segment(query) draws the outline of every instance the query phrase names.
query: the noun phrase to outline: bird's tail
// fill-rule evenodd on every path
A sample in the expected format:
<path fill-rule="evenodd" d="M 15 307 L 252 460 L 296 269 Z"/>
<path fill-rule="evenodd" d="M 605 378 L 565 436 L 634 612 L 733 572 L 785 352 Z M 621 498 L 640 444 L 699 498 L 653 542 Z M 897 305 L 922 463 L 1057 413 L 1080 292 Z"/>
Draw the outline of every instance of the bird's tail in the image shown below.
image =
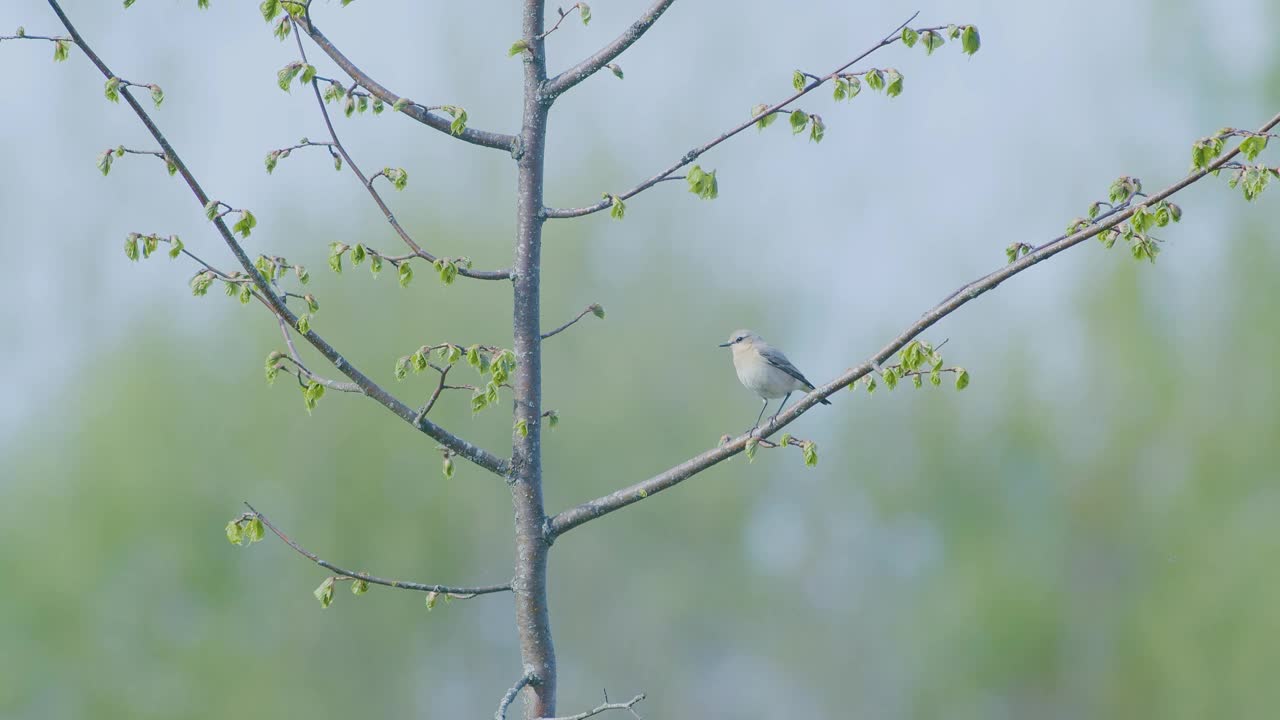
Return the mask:
<path fill-rule="evenodd" d="M 832 403 L 826 399 L 823 398 L 819 400 L 820 404 L 831 405 Z M 815 388 L 810 385 L 807 389 L 808 391 L 812 392 Z"/>

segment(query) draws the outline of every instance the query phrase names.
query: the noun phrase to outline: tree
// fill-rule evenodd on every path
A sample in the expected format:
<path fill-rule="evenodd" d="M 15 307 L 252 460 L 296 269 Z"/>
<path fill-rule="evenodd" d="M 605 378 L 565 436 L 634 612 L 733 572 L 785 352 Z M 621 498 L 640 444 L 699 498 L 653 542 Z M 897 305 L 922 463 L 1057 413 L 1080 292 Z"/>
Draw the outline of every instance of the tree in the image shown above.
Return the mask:
<path fill-rule="evenodd" d="M 914 17 L 857 58 L 827 74 L 793 73 L 793 92 L 782 101 L 755 107 L 746 121 L 689 152 L 665 170 L 623 193 L 607 193 L 600 202 L 574 209 L 545 208 L 542 193 L 546 122 L 556 97 L 605 67 L 622 76 L 615 58 L 647 30 L 672 2 L 656 2 L 632 29 L 594 55 L 559 75 L 548 77 L 544 47 L 547 36 L 575 13 L 586 23 L 591 9 L 579 2 L 547 29 L 541 3 L 525 2 L 523 34 L 510 48 L 522 60 L 525 79 L 522 129 L 516 136 L 473 129 L 462 107 L 420 105 L 384 89 L 341 54 L 316 27 L 307 4 L 264 1 L 261 9 L 280 37 L 296 41 L 300 57 L 277 74 L 283 89 L 298 81 L 311 85 L 330 137 L 272 151 L 265 160 L 268 171 L 297 149 L 325 147 L 337 164 L 356 174 L 410 251 L 398 256 L 360 245 L 332 245 L 328 259 L 332 269 L 369 262 L 374 271 L 389 263 L 405 286 L 413 280 L 415 263 L 429 262 L 445 284 L 458 278 L 511 281 L 514 295 L 512 349 L 447 343 L 426 344 L 396 362 L 397 375 L 433 370 L 440 377 L 435 390 L 422 408 L 414 409 L 371 380 L 311 328 L 318 301 L 301 290 L 309 273 L 304 266 L 270 254 L 251 259 L 241 242 L 257 226 L 254 213 L 207 196 L 129 88 L 146 88 L 157 106 L 165 97 L 160 87 L 129 82 L 113 74 L 72 26 L 55 1 L 50 3 L 66 27 L 70 37 L 15 35 L 54 43 L 56 59 L 66 59 L 72 43 L 82 50 L 105 76 L 107 99 L 125 98 L 161 147 L 155 151 L 118 147 L 101 154 L 98 165 L 104 174 L 125 154 L 152 154 L 187 182 L 241 268 L 227 273 L 193 256 L 176 237 L 137 233 L 125 239 L 129 258 L 148 257 L 165 243 L 173 257 L 188 257 L 202 266 L 192 281 L 193 292 L 204 295 L 216 282 L 246 303 L 260 301 L 279 321 L 288 351 L 268 355 L 268 379 L 283 371 L 298 378 L 307 410 L 314 409 L 327 390 L 366 394 L 442 445 L 443 473 L 451 474 L 458 456 L 508 480 L 516 512 L 517 567 L 510 585 L 478 587 L 395 582 L 320 563 L 335 573 L 316 590 L 323 605 L 331 601 L 338 580 L 363 593 L 369 583 L 402 586 L 427 593 L 427 601 L 514 590 L 524 669 L 504 700 L 503 709 L 527 686 L 528 714 L 544 718 L 555 714 L 555 662 L 546 601 L 546 568 L 553 540 L 568 530 L 669 488 L 740 452 L 752 458 L 759 448 L 798 446 L 806 463 L 817 463 L 815 445 L 783 434 L 777 442 L 769 439 L 820 400 L 856 383 L 893 388 L 900 380 L 938 385 L 949 372 L 959 388 L 969 383 L 966 370 L 945 366 L 937 347 L 918 339 L 934 322 L 1029 266 L 1095 236 L 1108 246 L 1123 238 L 1136 258 L 1154 261 L 1160 245 L 1148 231 L 1177 221 L 1182 211 L 1167 198 L 1202 177 L 1228 169 L 1249 200 L 1261 192 L 1276 169 L 1235 162 L 1238 153 L 1251 163 L 1264 150 L 1277 117 L 1257 131 L 1227 129 L 1195 144 L 1192 173 L 1163 191 L 1147 195 L 1136 178 L 1123 177 L 1062 236 L 1037 246 L 1018 242 L 1008 247 L 1009 264 L 953 293 L 871 358 L 839 375 L 758 432 L 731 439 L 650 479 L 550 516 L 542 503 L 541 426 L 557 419 L 543 408 L 541 396 L 541 342 L 591 313 L 604 314 L 593 305 L 564 325 L 543 334 L 539 309 L 541 228 L 548 219 L 577 217 L 606 210 L 623 220 L 628 199 L 666 180 L 685 180 L 690 191 L 709 200 L 718 194 L 716 174 L 693 164 L 703 154 L 754 125 L 763 129 L 784 113 L 793 132 L 820 143 L 827 127 L 822 117 L 795 104 L 818 87 L 830 86 L 836 100 L 849 99 L 865 87 L 893 96 L 903 91 L 903 77 L 893 69 L 849 70 L 873 52 L 900 42 L 931 52 L 953 40 L 969 53 L 978 50 L 979 35 L 973 26 L 911 27 Z M 333 126 L 326 103 L 340 103 L 347 114 L 391 108 L 468 143 L 512 153 L 518 165 L 516 260 L 510 269 L 475 270 L 466 258 L 438 257 L 426 251 L 394 218 L 374 182 L 404 188 L 409 174 L 396 167 L 365 175 L 351 158 Z M 471 389 L 473 409 L 493 408 L 508 385 L 514 394 L 513 449 L 509 459 L 474 445 L 428 419 L 444 390 Z M 227 526 L 230 540 L 258 540 L 274 525 L 252 507 Z M 294 344 L 294 330 L 350 380 L 341 382 L 320 376 L 305 364 Z M 303 33 L 351 78 L 351 84 L 320 76 L 306 58 Z M 452 367 L 464 358 L 481 373 L 482 385 L 470 387 L 445 384 Z M 1241 139 L 1236 148 L 1225 147 L 1231 138 Z M 297 292 L 283 289 L 296 280 Z"/>

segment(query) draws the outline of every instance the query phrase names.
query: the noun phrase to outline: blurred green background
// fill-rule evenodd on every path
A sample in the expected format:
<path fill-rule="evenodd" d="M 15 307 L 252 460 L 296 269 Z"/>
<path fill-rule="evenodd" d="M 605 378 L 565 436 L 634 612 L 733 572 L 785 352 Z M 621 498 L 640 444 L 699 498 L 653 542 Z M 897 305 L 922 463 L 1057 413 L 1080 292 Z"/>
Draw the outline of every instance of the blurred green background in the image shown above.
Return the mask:
<path fill-rule="evenodd" d="M 665 494 L 565 535 L 552 553 L 551 599 L 564 714 L 646 691 L 645 717 L 1124 718 L 1272 717 L 1280 701 L 1280 582 L 1273 569 L 1280 546 L 1280 392 L 1271 367 L 1280 350 L 1273 323 L 1280 195 L 1248 205 L 1222 181 L 1204 181 L 1178 198 L 1186 213 L 1154 267 L 1090 243 L 989 293 L 926 335 L 974 375 L 971 389 L 841 393 L 791 428 L 819 444 L 820 465 L 806 470 L 797 451 L 734 459 Z M 511 505 L 504 483 L 464 464 L 445 481 L 434 445 L 367 400 L 330 393 L 311 417 L 287 380 L 265 386 L 261 361 L 281 340 L 268 314 L 220 296 L 190 297 L 189 266 L 160 257 L 133 266 L 119 250 L 127 231 L 173 233 L 223 267 L 231 264 L 185 189 L 144 158 L 124 158 L 104 180 L 92 160 L 106 146 L 151 147 L 128 110 L 101 99 L 101 80 L 78 53 L 55 67 L 46 44 L 6 42 L 0 201 L 10 300 L 0 311 L 0 572 L 0 717 L 13 718 L 488 716 L 520 670 L 510 597 L 498 595 L 424 609 L 421 595 L 378 588 L 321 610 L 310 592 L 327 575 L 274 540 L 235 549 L 221 529 L 249 501 L 326 560 L 390 577 L 457 584 L 500 582 L 511 576 Z M 872 59 L 907 76 L 903 97 L 808 102 L 828 123 L 827 141 L 816 147 L 779 126 L 733 140 L 699 162 L 720 172 L 721 199 L 707 204 L 670 185 L 630 201 L 624 223 L 601 217 L 547 225 L 543 308 L 548 328 L 598 301 L 609 310 L 547 343 L 545 396 L 563 421 L 545 440 L 548 507 L 554 511 L 649 476 L 743 428 L 758 410 L 714 345 L 740 325 L 758 329 L 817 381 L 860 361 L 951 289 L 1001 263 L 1005 245 L 1051 238 L 1123 173 L 1160 188 L 1186 171 L 1191 141 L 1223 125 L 1254 127 L 1280 108 L 1280 57 L 1266 30 L 1280 21 L 1275 4 L 1255 3 L 1226 17 L 1208 0 L 1126 4 L 922 3 L 920 23 L 975 22 L 985 45 L 971 61 L 949 45 L 930 57 L 896 46 Z M 393 359 L 426 342 L 509 344 L 509 289 L 465 280 L 446 288 L 422 271 L 408 291 L 361 268 L 334 277 L 323 261 L 333 239 L 395 249 L 395 239 L 349 174 L 332 173 L 323 154 L 297 152 L 267 178 L 261 156 L 321 130 L 310 97 L 274 88 L 274 70 L 293 58 L 246 3 L 140 3 L 132 9 L 81 0 L 63 5 L 120 75 L 167 89 L 157 118 L 213 195 L 255 211 L 261 224 L 247 245 L 309 264 L 322 308 L 313 326 L 411 404 L 430 394 L 431 377 L 392 380 Z M 547 200 L 576 206 L 635 183 L 788 89 L 791 69 L 831 69 L 914 11 L 895 2 L 873 11 L 828 1 L 759 8 L 727 3 L 681 3 L 621 61 L 627 79 L 593 78 L 554 111 Z M 375 76 L 406 96 L 467 106 L 474 127 L 515 131 L 519 64 L 504 55 L 519 29 L 513 4 L 316 3 L 316 23 Z M 365 168 L 404 165 L 412 178 L 393 208 L 426 247 L 491 267 L 509 263 L 513 174 L 510 159 L 386 116 L 340 121 L 339 130 Z M 599 3 L 590 29 L 568 25 L 552 37 L 552 67 L 563 67 L 622 30 L 647 2 Z M 433 414 L 466 437 L 505 454 L 510 416 L 492 409 L 473 418 L 462 395 L 444 397 Z M 0 7 L 0 28 L 58 32 L 47 6 L 27 0 Z"/>

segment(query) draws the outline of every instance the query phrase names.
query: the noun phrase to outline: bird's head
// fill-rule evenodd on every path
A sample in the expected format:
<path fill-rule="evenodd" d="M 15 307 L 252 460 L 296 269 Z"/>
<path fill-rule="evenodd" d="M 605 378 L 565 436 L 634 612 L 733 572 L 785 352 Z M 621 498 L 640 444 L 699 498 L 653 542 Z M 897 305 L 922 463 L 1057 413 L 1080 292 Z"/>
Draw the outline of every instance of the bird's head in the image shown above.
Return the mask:
<path fill-rule="evenodd" d="M 733 332 L 729 337 L 728 341 L 719 345 L 719 347 L 732 347 L 735 349 L 749 347 L 753 346 L 757 343 L 763 342 L 760 336 L 749 330 L 741 329 Z"/>

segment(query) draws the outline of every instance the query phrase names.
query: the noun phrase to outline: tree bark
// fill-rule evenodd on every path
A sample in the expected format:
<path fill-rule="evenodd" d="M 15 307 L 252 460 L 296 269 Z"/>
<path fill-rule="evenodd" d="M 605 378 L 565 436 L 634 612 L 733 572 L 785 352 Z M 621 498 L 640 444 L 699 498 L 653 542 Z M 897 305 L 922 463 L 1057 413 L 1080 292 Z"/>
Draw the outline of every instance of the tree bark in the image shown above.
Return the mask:
<path fill-rule="evenodd" d="M 546 519 L 542 493 L 541 408 L 540 253 L 544 203 L 543 184 L 546 127 L 550 104 L 543 96 L 546 67 L 542 35 L 544 3 L 540 0 L 524 0 L 523 35 L 530 47 L 524 54 L 523 118 L 518 153 L 517 227 L 513 284 L 513 336 L 517 364 L 514 381 L 516 420 L 527 432 L 514 431 L 510 481 L 515 515 L 516 561 L 513 586 L 523 674 L 531 680 L 526 691 L 525 718 L 554 717 L 556 704 L 556 667 L 547 600 L 547 572 L 549 544 L 543 532 Z"/>

